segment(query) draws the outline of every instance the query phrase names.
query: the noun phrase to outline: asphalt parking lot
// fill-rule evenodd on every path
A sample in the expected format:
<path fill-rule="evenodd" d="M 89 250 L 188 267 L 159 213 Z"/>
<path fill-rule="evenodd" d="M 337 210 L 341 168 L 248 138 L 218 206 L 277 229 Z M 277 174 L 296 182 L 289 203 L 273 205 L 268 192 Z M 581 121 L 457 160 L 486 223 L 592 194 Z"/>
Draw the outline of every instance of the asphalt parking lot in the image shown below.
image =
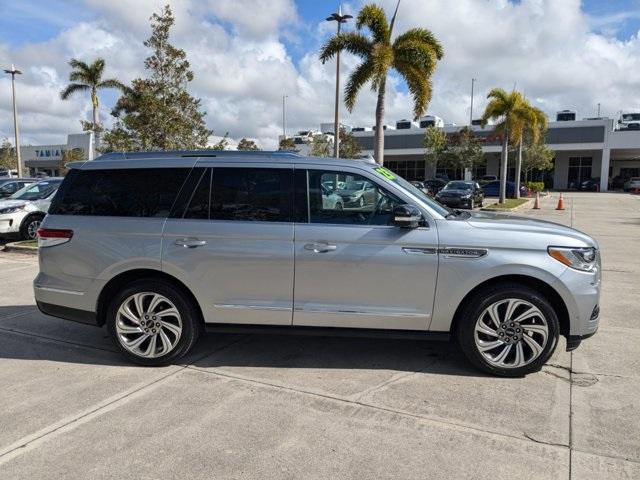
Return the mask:
<path fill-rule="evenodd" d="M 35 308 L 30 284 L 38 269 L 35 256 L 0 252 L 0 479 L 124 479 L 292 479 L 303 478 L 428 479 L 633 479 L 640 476 L 640 195 L 579 193 L 566 195 L 567 211 L 554 211 L 557 196 L 542 201 L 542 209 L 517 212 L 574 226 L 594 236 L 600 243 L 604 264 L 601 330 L 572 354 L 564 352 L 564 343 L 541 372 L 519 379 L 492 378 L 474 371 L 452 345 L 414 341 L 243 335 L 208 335 L 182 364 L 156 369 L 126 365 L 103 330 L 43 316 Z"/>

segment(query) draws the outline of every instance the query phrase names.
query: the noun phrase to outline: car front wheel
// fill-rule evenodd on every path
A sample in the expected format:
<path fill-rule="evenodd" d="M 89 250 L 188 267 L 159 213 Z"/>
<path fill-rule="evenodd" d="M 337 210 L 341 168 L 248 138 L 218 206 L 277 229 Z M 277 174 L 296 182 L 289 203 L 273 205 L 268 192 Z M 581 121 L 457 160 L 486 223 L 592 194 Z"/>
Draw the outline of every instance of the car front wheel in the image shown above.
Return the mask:
<path fill-rule="evenodd" d="M 20 228 L 20 236 L 22 240 L 33 240 L 37 239 L 37 232 L 43 219 L 43 215 L 39 214 L 34 214 L 27 217 L 23 222 Z"/>
<path fill-rule="evenodd" d="M 526 286 L 515 284 L 499 284 L 492 288 L 483 290 L 473 297 L 463 312 L 458 325 L 457 338 L 465 355 L 476 367 L 491 374 L 508 377 L 519 377 L 539 370 L 552 354 L 557 344 L 559 333 L 559 324 L 557 316 L 549 301 L 542 295 Z"/>
<path fill-rule="evenodd" d="M 107 325 L 109 332 L 117 346 L 131 360 L 142 365 L 153 366 L 165 365 L 182 357 L 193 347 L 202 329 L 199 311 L 185 293 L 169 282 L 158 279 L 142 279 L 130 283 L 115 296 L 108 307 L 107 316 Z"/>

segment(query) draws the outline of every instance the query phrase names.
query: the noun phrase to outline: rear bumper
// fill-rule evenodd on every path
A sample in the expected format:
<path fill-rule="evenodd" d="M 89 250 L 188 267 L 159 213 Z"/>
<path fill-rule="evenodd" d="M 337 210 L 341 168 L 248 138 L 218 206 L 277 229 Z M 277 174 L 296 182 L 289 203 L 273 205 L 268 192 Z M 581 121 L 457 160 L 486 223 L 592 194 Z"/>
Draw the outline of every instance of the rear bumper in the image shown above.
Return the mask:
<path fill-rule="evenodd" d="M 73 308 L 36 301 L 38 309 L 44 314 L 59 318 L 81 323 L 95 326 L 99 326 L 96 313 L 89 311 L 81 310 Z"/>

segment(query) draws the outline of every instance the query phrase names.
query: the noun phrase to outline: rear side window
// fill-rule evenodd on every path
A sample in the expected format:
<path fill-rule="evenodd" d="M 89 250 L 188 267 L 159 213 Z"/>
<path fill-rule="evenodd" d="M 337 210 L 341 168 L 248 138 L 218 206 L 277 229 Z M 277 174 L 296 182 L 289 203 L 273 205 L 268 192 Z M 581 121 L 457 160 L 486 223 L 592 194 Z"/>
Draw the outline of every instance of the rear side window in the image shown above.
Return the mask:
<path fill-rule="evenodd" d="M 174 201 L 190 170 L 183 168 L 159 168 L 155 169 L 78 170 L 72 170 L 68 173 L 60 192 L 56 197 L 49 211 L 51 214 L 64 215 L 120 216 L 127 217 L 167 217 Z"/>
<path fill-rule="evenodd" d="M 293 197 L 293 171 L 288 169 L 246 168 L 213 168 L 213 174 L 210 207 L 210 220 L 260 221 L 285 222 L 291 221 Z"/>

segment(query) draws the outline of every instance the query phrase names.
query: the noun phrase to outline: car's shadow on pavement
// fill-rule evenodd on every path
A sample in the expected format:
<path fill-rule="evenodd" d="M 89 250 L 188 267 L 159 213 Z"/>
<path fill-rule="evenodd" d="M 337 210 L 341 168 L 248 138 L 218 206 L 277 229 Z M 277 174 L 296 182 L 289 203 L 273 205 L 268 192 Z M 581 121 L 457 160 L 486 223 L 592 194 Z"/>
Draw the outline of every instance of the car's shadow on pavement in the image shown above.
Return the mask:
<path fill-rule="evenodd" d="M 234 367 L 290 369 L 390 370 L 400 372 L 427 372 L 439 374 L 470 376 L 484 376 L 467 362 L 455 342 L 439 342 L 423 340 L 400 340 L 396 339 L 297 335 L 204 333 L 192 352 L 174 364 L 207 369 Z M 41 314 L 33 305 L 18 306 L 0 306 L 0 359 L 43 360 L 57 362 L 103 365 L 133 365 L 120 352 L 104 329 L 59 319 Z"/>

